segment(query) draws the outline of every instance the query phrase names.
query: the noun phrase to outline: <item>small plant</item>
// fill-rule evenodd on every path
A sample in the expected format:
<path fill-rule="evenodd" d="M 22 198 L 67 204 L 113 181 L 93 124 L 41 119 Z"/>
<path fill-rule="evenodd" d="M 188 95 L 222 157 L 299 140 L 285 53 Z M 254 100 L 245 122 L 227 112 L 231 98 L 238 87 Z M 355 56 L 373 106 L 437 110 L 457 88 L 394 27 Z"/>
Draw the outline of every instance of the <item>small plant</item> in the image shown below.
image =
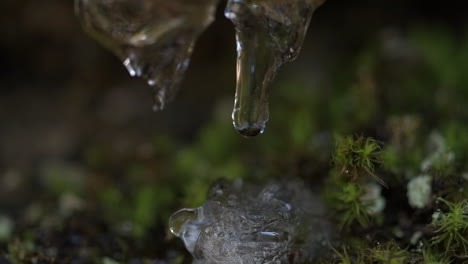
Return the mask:
<path fill-rule="evenodd" d="M 426 264 L 449 264 L 453 262 L 450 259 L 450 258 L 442 256 L 429 250 L 425 249 L 423 252 L 421 263 Z"/>
<path fill-rule="evenodd" d="M 361 136 L 357 137 L 348 136 L 346 137 L 336 137 L 336 146 L 333 158 L 333 163 L 339 171 L 340 174 L 348 174 L 355 180 L 364 175 L 369 175 L 375 178 L 378 182 L 384 186 L 386 186 L 383 180 L 376 176 L 374 173 L 376 166 L 382 163 L 381 147 L 378 141 L 372 138 L 366 138 Z"/>
<path fill-rule="evenodd" d="M 363 190 L 359 185 L 352 183 L 342 183 L 336 186 L 337 188 L 330 193 L 330 197 L 333 197 L 332 205 L 337 211 L 339 215 L 341 229 L 348 227 L 355 222 L 359 223 L 363 227 L 367 227 L 370 221 L 370 215 L 367 207 L 361 200 Z"/>
<path fill-rule="evenodd" d="M 463 252 L 463 255 L 468 255 L 468 200 L 464 200 L 460 202 L 454 203 L 448 201 L 441 198 L 437 199 L 444 203 L 448 208 L 448 212 L 441 214 L 434 218 L 432 225 L 437 228 L 435 232 L 436 236 L 432 237 L 432 245 L 443 245 L 446 255 L 450 252 Z"/>
<path fill-rule="evenodd" d="M 369 258 L 371 261 L 371 263 L 394 264 L 402 264 L 407 259 L 409 255 L 407 251 L 398 247 L 395 242 L 389 242 L 382 245 L 369 249 Z"/>
<path fill-rule="evenodd" d="M 343 248 L 343 252 L 340 252 L 336 249 L 332 247 L 332 249 L 338 257 L 338 260 L 332 263 L 343 264 L 363 264 L 365 263 L 363 258 L 361 254 L 357 253 L 359 254 L 355 257 L 350 256 L 346 248 L 344 246 Z"/>

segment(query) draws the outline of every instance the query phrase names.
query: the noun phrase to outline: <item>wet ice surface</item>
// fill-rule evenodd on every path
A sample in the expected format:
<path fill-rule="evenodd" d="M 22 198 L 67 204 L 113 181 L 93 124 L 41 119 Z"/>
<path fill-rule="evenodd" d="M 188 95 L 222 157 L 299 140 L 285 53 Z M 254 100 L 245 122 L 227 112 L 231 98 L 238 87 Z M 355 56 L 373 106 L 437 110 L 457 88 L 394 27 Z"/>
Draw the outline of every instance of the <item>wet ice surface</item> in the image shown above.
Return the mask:
<path fill-rule="evenodd" d="M 279 69 L 284 63 L 294 60 L 298 55 L 307 31 L 313 12 L 324 1 L 320 0 L 229 0 L 225 12 L 225 16 L 232 21 L 236 28 L 237 50 L 238 54 L 237 65 L 237 84 L 234 108 L 232 115 L 234 127 L 243 135 L 249 137 L 263 133 L 269 118 L 268 98 L 270 85 Z"/>
<path fill-rule="evenodd" d="M 147 80 L 148 84 L 154 87 L 154 110 L 163 109 L 168 101 L 173 98 L 188 66 L 195 42 L 199 35 L 213 20 L 218 0 L 75 0 L 77 14 L 81 18 L 84 28 L 105 46 L 114 52 L 121 60 L 132 76 L 138 76 Z M 314 10 L 325 0 L 228 0 L 225 15 L 235 25 L 238 56 L 237 61 L 237 84 L 234 108 L 232 115 L 234 127 L 244 136 L 251 137 L 263 133 L 269 118 L 268 100 L 269 88 L 280 67 L 285 63 L 294 60 L 298 55 Z"/>
<path fill-rule="evenodd" d="M 75 9 L 82 22 L 84 28 L 105 46 L 114 52 L 121 60 L 131 75 L 141 77 L 147 80 L 148 84 L 154 87 L 154 110 L 164 109 L 166 103 L 174 96 L 188 66 L 195 41 L 203 30 L 212 22 L 218 0 L 104 0 L 75 0 Z"/>
<path fill-rule="evenodd" d="M 195 264 L 273 264 L 296 263 L 315 258 L 328 247 L 328 229 L 322 217 L 323 211 L 319 198 L 315 196 L 299 182 L 293 182 L 282 184 L 275 183 L 262 186 L 247 186 L 238 180 L 232 183 L 223 183 L 215 184 L 210 191 L 209 198 L 201 207 L 193 209 L 182 209 L 171 216 L 170 223 L 171 232 L 181 238 L 187 249 L 193 255 Z"/>

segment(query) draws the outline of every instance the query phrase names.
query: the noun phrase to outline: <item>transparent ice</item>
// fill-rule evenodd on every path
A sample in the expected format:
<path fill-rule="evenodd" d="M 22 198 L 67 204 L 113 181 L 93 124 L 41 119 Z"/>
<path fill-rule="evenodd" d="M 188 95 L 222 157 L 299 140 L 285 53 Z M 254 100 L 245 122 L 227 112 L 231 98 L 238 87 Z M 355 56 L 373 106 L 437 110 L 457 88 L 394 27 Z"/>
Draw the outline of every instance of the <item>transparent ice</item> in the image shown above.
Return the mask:
<path fill-rule="evenodd" d="M 246 185 L 239 180 L 231 183 L 223 182 L 215 184 L 211 189 L 208 199 L 201 207 L 193 209 L 182 209 L 171 216 L 169 223 L 172 233 L 182 239 L 187 249 L 193 255 L 195 264 L 269 264 L 298 263 L 315 258 L 328 247 L 328 229 L 322 217 L 323 208 L 317 198 L 299 182 L 279 183 L 268 184 L 263 186 Z"/>
<path fill-rule="evenodd" d="M 268 98 L 270 85 L 279 69 L 284 63 L 294 60 L 298 55 L 304 40 L 314 10 L 321 4 L 324 0 L 229 0 L 224 15 L 233 22 L 236 30 L 237 50 L 238 54 L 237 65 L 237 84 L 234 108 L 232 115 L 234 127 L 243 135 L 249 137 L 263 133 L 269 118 Z"/>
<path fill-rule="evenodd" d="M 131 75 L 145 78 L 149 85 L 154 87 L 154 110 L 159 110 L 164 108 L 168 100 L 173 98 L 188 66 L 195 42 L 200 34 L 213 20 L 218 0 L 75 0 L 76 13 L 80 18 L 85 29 L 106 47 L 114 52 L 121 60 Z"/>
<path fill-rule="evenodd" d="M 147 80 L 148 84 L 154 87 L 154 110 L 163 109 L 168 101 L 173 98 L 188 66 L 195 42 L 199 35 L 213 20 L 218 0 L 75 0 L 77 14 L 81 19 L 84 28 L 105 46 L 114 52 L 121 60 L 132 76 L 138 76 Z M 234 127 L 243 135 L 249 137 L 263 133 L 269 118 L 268 97 L 270 85 L 279 69 L 284 63 L 294 60 L 298 55 L 305 37 L 313 12 L 325 0 L 228 0 L 225 15 L 235 25 L 238 56 L 237 61 L 237 84 L 234 108 L 232 115 Z"/>

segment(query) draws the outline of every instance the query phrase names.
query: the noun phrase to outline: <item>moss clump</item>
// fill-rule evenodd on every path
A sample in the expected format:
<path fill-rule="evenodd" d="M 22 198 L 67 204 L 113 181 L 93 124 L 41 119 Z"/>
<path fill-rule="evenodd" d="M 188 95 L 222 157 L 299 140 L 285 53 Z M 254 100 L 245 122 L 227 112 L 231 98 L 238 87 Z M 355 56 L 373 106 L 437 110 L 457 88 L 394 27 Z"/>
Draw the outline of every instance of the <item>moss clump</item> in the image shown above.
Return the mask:
<path fill-rule="evenodd" d="M 407 260 L 410 255 L 407 250 L 400 248 L 395 242 L 391 241 L 381 245 L 379 245 L 373 248 L 368 249 L 368 255 L 369 263 L 394 264 L 402 264 Z"/>
<path fill-rule="evenodd" d="M 376 140 L 372 138 L 359 136 L 358 137 L 348 136 L 344 137 L 336 136 L 336 148 L 333 157 L 333 164 L 338 170 L 340 174 L 349 174 L 353 180 L 364 177 L 368 175 L 373 177 L 381 184 L 385 186 L 387 185 L 378 177 L 374 173 L 376 166 L 381 164 L 382 160 L 380 143 Z"/>
<path fill-rule="evenodd" d="M 468 258 L 468 200 L 464 200 L 460 202 L 452 203 L 439 197 L 438 201 L 441 201 L 446 207 L 446 211 L 443 213 L 436 213 L 432 225 L 436 228 L 435 235 L 431 240 L 433 246 L 434 245 L 442 246 L 446 254 L 454 253 L 463 255 Z"/>
<path fill-rule="evenodd" d="M 419 262 L 417 263 L 426 264 L 449 264 L 453 262 L 447 257 L 437 253 L 432 252 L 429 250 L 423 250 L 422 257 L 421 257 Z"/>
<path fill-rule="evenodd" d="M 344 246 L 341 252 L 334 248 L 332 248 L 333 251 L 336 255 L 335 260 L 325 260 L 320 263 L 321 264 L 330 264 L 334 263 L 345 264 L 365 264 L 364 258 L 362 254 L 358 254 L 357 256 L 350 256 L 350 255 L 347 248 L 345 247 Z"/>
<path fill-rule="evenodd" d="M 332 189 L 328 190 L 326 196 L 329 206 L 333 208 L 336 212 L 336 217 L 340 223 L 340 229 L 349 228 L 352 224 L 357 223 L 362 227 L 367 227 L 369 224 L 371 219 L 371 215 L 369 214 L 368 207 L 362 202 L 361 198 L 363 194 L 363 190 L 361 186 L 354 183 L 349 183 L 341 182 L 335 185 L 334 185 Z"/>

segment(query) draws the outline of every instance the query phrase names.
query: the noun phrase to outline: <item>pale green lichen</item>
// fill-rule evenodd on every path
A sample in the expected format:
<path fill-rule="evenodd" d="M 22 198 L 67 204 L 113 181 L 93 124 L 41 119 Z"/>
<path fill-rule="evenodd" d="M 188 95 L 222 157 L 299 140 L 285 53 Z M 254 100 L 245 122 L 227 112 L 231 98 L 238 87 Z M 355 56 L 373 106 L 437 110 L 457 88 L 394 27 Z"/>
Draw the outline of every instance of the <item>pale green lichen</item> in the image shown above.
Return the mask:
<path fill-rule="evenodd" d="M 468 180 L 468 172 L 466 172 L 462 174 L 462 178 L 466 180 L 467 182 Z"/>
<path fill-rule="evenodd" d="M 448 169 L 451 165 L 455 158 L 455 153 L 446 145 L 446 140 L 440 133 L 436 132 L 432 132 L 429 137 L 428 142 L 428 150 L 431 154 L 424 159 L 421 164 L 421 171 L 427 171 L 431 169 L 442 170 Z"/>
<path fill-rule="evenodd" d="M 12 220 L 8 216 L 0 215 L 0 241 L 6 241 L 10 239 L 13 232 L 14 226 L 14 224 Z"/>
<path fill-rule="evenodd" d="M 422 209 L 429 205 L 431 201 L 432 188 L 431 187 L 432 178 L 427 175 L 421 175 L 409 181 L 407 185 L 407 195 L 409 204 L 414 208 Z"/>
<path fill-rule="evenodd" d="M 363 193 L 360 198 L 361 202 L 363 202 L 366 206 L 367 204 L 367 212 L 372 215 L 376 215 L 380 213 L 384 210 L 386 205 L 386 201 L 384 197 L 382 195 L 382 189 L 380 185 L 374 183 L 370 183 L 365 185 L 363 189 Z"/>

